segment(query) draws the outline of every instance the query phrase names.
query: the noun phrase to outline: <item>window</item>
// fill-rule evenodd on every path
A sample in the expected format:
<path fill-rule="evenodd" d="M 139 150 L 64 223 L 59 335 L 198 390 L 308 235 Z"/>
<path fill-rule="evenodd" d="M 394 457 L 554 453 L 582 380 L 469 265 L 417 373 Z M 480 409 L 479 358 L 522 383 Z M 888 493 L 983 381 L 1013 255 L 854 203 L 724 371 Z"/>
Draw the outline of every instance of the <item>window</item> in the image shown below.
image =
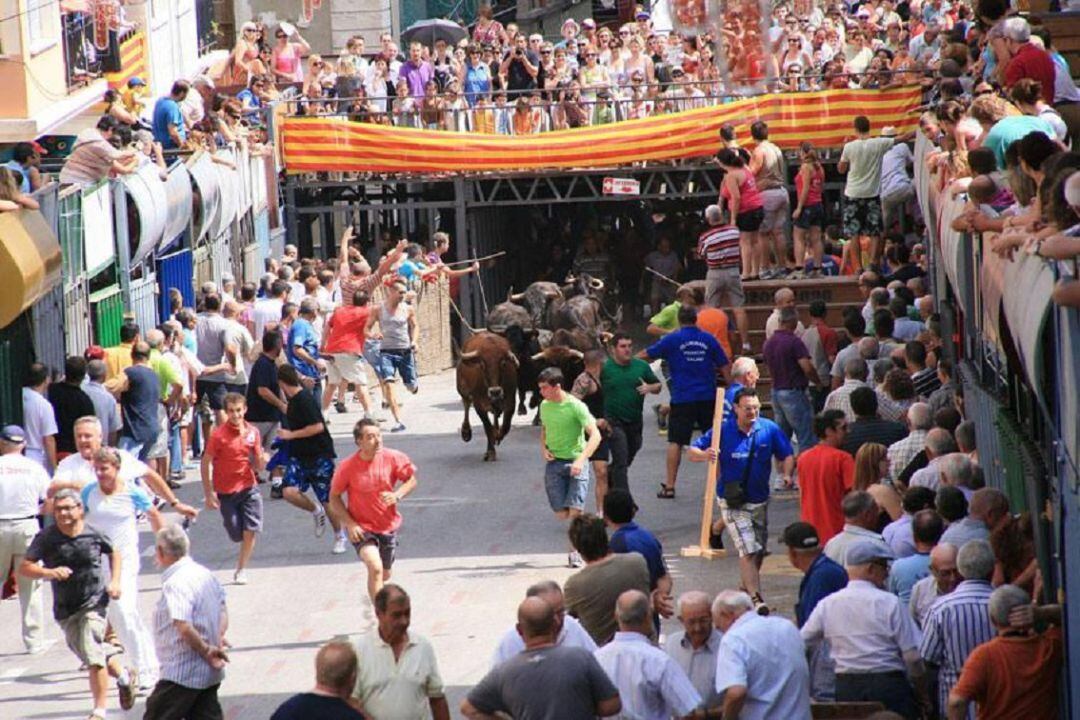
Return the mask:
<path fill-rule="evenodd" d="M 59 11 L 59 4 L 57 0 L 26 0 L 26 12 L 25 19 L 30 54 L 34 54 L 45 49 L 57 40 L 57 23 Z"/>

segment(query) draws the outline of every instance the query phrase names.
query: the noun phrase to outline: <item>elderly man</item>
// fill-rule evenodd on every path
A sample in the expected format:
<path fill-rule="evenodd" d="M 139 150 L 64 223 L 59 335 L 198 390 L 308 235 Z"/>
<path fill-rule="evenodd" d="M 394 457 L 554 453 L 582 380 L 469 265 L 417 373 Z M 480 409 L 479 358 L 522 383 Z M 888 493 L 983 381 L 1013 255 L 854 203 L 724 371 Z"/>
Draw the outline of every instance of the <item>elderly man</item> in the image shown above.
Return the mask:
<path fill-rule="evenodd" d="M 20 566 L 30 544 L 39 529 L 37 518 L 43 511 L 50 480 L 48 475 L 40 464 L 24 456 L 25 434 L 21 427 L 10 425 L 0 430 L 0 575 L 6 579 L 9 568 Z M 23 643 L 27 651 L 33 655 L 43 650 L 43 606 L 40 580 L 19 574 L 17 580 Z"/>
<path fill-rule="evenodd" d="M 976 539 L 961 547 L 957 555 L 957 569 L 963 579 L 950 594 L 938 599 L 932 606 L 924 624 L 920 653 L 928 667 L 928 675 L 936 675 L 938 711 L 944 714 L 948 706 L 949 693 L 959 678 L 963 666 L 971 652 L 979 645 L 990 640 L 994 635 L 989 618 L 989 603 L 992 591 L 990 581 L 994 573 L 995 558 L 989 542 Z"/>
<path fill-rule="evenodd" d="M 813 432 L 813 409 L 808 390 L 811 383 L 816 384 L 819 379 L 808 349 L 797 334 L 796 328 L 799 323 L 797 312 L 793 306 L 779 309 L 777 328 L 765 342 L 762 350 L 772 378 L 772 397 L 774 414 L 786 435 L 797 435 L 800 453 L 804 452 L 816 445 L 817 439 Z"/>
<path fill-rule="evenodd" d="M 526 598 L 536 597 L 548 603 L 555 612 L 554 645 L 583 648 L 592 654 L 598 647 L 576 618 L 567 616 L 564 604 L 563 592 L 557 581 L 545 580 L 534 584 L 527 589 Z M 523 651 L 526 646 L 520 624 L 510 628 L 505 632 L 496 649 L 492 659 L 492 669 Z"/>
<path fill-rule="evenodd" d="M 364 720 L 364 715 L 350 703 L 351 695 L 358 673 L 358 659 L 352 646 L 347 642 L 331 641 L 321 647 L 315 657 L 316 683 L 312 691 L 294 695 L 277 708 L 269 720 L 308 720 L 312 718 L 324 718 L 328 720 Z"/>
<path fill-rule="evenodd" d="M 976 648 L 970 654 L 957 683 L 948 697 L 947 714 L 949 720 L 964 720 L 969 702 L 976 702 L 979 718 L 1059 718 L 1059 684 L 1064 657 L 1061 628 L 1062 608 L 1059 604 L 1034 608 L 1027 593 L 1014 585 L 1003 585 L 992 592 L 989 601 L 989 616 L 998 636 Z M 1033 626 L 1036 620 L 1052 624 L 1044 633 L 1035 632 Z"/>
<path fill-rule="evenodd" d="M 940 469 L 938 465 L 942 457 L 951 453 L 957 452 L 957 446 L 951 433 L 944 428 L 934 427 L 928 431 L 925 438 L 924 449 L 927 462 L 926 466 L 911 474 L 908 486 L 913 487 L 922 486 L 936 491 L 940 485 Z"/>
<path fill-rule="evenodd" d="M 1028 78 L 1040 82 L 1043 102 L 1051 106 L 1054 101 L 1056 76 L 1056 67 L 1053 60 L 1047 51 L 1031 42 L 1031 29 L 1027 20 L 1016 16 L 1003 21 L 1003 32 L 1005 44 L 1009 52 L 1010 59 L 1004 69 L 1004 86 L 1010 88 L 1022 79 Z"/>
<path fill-rule="evenodd" d="M 765 338 L 767 341 L 779 327 L 781 319 L 781 312 L 786 308 L 795 309 L 796 299 L 795 293 L 789 288 L 784 287 L 777 290 L 774 294 L 774 307 L 772 313 L 767 317 L 765 328 Z M 797 321 L 794 331 L 795 335 L 800 337 L 806 331 L 801 321 Z"/>
<path fill-rule="evenodd" d="M 515 717 L 559 718 L 567 720 L 591 720 L 597 716 L 608 717 L 618 714 L 622 707 L 618 691 L 592 654 L 581 648 L 556 644 L 556 614 L 553 607 L 538 597 L 528 597 L 518 607 L 518 628 L 526 646 L 523 651 L 492 670 L 471 690 L 461 705 L 461 712 L 466 718 L 487 719 L 502 713 Z"/>
<path fill-rule="evenodd" d="M 684 630 L 669 634 L 664 649 L 686 674 L 702 699 L 699 708 L 705 710 L 719 707 L 722 699 L 715 689 L 715 679 L 719 646 L 722 635 L 713 625 L 711 610 L 711 600 L 706 593 L 699 591 L 689 591 L 680 595 L 676 603 L 676 614 Z"/>
<path fill-rule="evenodd" d="M 942 537 L 942 542 L 948 542 L 960 548 L 972 540 L 989 540 L 990 534 L 1009 517 L 1010 510 L 1008 499 L 1001 491 L 993 488 L 983 488 L 972 493 L 967 516 L 950 524 Z"/>
<path fill-rule="evenodd" d="M 121 555 L 104 536 L 88 528 L 84 523 L 82 502 L 74 490 L 64 489 L 53 496 L 53 515 L 55 523 L 38 532 L 27 549 L 18 571 L 21 576 L 35 580 L 47 579 L 53 582 L 53 614 L 64 633 L 68 647 L 88 669 L 93 706 L 90 720 L 106 718 L 106 695 L 109 676 L 116 677 L 121 707 L 126 710 L 133 707 L 136 689 L 127 669 L 121 661 L 122 648 L 105 641 L 106 625 L 105 611 L 110 601 L 120 595 Z"/>
<path fill-rule="evenodd" d="M 934 510 L 936 497 L 935 493 L 927 488 L 921 487 L 910 488 L 904 493 L 902 501 L 902 515 L 896 520 L 888 524 L 882 531 L 882 537 L 893 551 L 897 558 L 903 558 L 915 554 L 915 545 L 913 537 L 912 520 L 915 513 L 927 509 Z"/>
<path fill-rule="evenodd" d="M 102 424 L 104 436 L 109 445 L 116 445 L 117 439 L 122 422 L 119 405 L 115 397 L 104 385 L 107 375 L 107 368 L 105 362 L 99 359 L 94 359 L 87 362 L 86 380 L 81 387 L 90 398 L 94 406 L 94 413 Z"/>
<path fill-rule="evenodd" d="M 911 405 L 907 411 L 907 417 L 909 432 L 906 437 L 893 443 L 888 446 L 887 455 L 889 462 L 889 477 L 897 478 L 915 456 L 924 448 L 926 437 L 933 425 L 933 417 L 930 404 L 922 402 L 918 402 Z"/>
<path fill-rule="evenodd" d="M 748 594 L 740 591 L 723 591 L 714 599 L 712 611 L 715 625 L 723 633 L 716 673 L 716 692 L 724 695 L 722 716 L 747 720 L 769 720 L 775 718 L 790 720 L 807 720 L 811 717 L 808 667 L 803 643 L 795 626 L 788 620 L 777 617 L 765 617 L 754 612 L 754 602 Z"/>
<path fill-rule="evenodd" d="M 846 307 L 843 318 L 843 328 L 851 343 L 839 350 L 832 364 L 830 373 L 831 379 L 831 388 L 835 390 L 841 386 L 844 380 L 847 361 L 853 358 L 861 357 L 859 350 L 859 342 L 865 335 L 866 323 L 857 309 Z"/>
<path fill-rule="evenodd" d="M 738 228 L 723 223 L 723 213 L 718 205 L 710 205 L 705 210 L 706 230 L 700 235 L 697 248 L 699 257 L 705 260 L 708 268 L 706 276 L 705 303 L 713 308 L 732 308 L 741 342 L 742 352 L 748 353 L 750 348 L 748 316 L 744 307 L 745 299 L 740 270 L 741 263 Z"/>
<path fill-rule="evenodd" d="M 372 717 L 417 720 L 428 717 L 428 709 L 435 720 L 449 720 L 449 709 L 433 648 L 428 640 L 418 634 L 409 632 L 411 617 L 411 602 L 407 593 L 398 585 L 389 582 L 377 592 L 374 599 L 377 627 L 359 640 L 356 647 L 360 669 L 353 694 Z"/>
<path fill-rule="evenodd" d="M 598 662 L 618 689 L 625 715 L 646 720 L 666 720 L 674 716 L 683 717 L 691 714 L 701 704 L 701 697 L 684 672 L 672 658 L 650 643 L 649 636 L 653 629 L 652 616 L 648 595 L 637 590 L 630 590 L 621 594 L 616 603 L 615 614 L 619 629 L 612 641 L 593 653 Z"/>
<path fill-rule="evenodd" d="M 854 411 L 851 406 L 850 396 L 855 389 L 862 387 L 869 387 L 867 380 L 869 373 L 867 362 L 861 357 L 856 356 L 848 358 L 844 366 L 844 379 L 843 384 L 831 391 L 825 399 L 824 410 L 838 410 L 843 412 L 848 423 L 854 423 L 856 418 Z"/>
<path fill-rule="evenodd" d="M 977 466 L 966 453 L 958 452 L 944 456 L 939 464 L 941 475 L 940 482 L 942 487 L 948 486 L 960 489 L 969 503 L 976 489 L 972 486 L 976 483 Z"/>
<path fill-rule="evenodd" d="M 189 557 L 190 541 L 183 529 L 176 525 L 168 525 L 157 532 L 155 548 L 157 564 L 162 568 L 162 587 L 154 615 L 155 644 L 160 666 L 160 678 L 147 700 L 144 720 L 163 720 L 177 718 L 221 718 L 222 712 L 217 694 L 228 660 L 225 637 L 228 621 L 224 589 L 210 571 Z"/>
<path fill-rule="evenodd" d="M 848 493 L 841 502 L 841 509 L 845 520 L 843 530 L 826 543 L 824 553 L 836 563 L 847 566 L 847 553 L 852 546 L 863 541 L 873 543 L 886 557 L 893 558 L 892 551 L 881 535 L 873 529 L 877 527 L 881 510 L 869 492 L 856 490 Z"/>
<path fill-rule="evenodd" d="M 888 709 L 907 718 L 918 718 L 918 707 L 905 671 L 916 681 L 924 671 L 918 652 L 919 633 L 911 618 L 904 610 L 897 597 L 884 590 L 891 554 L 872 542 L 857 542 L 850 548 L 845 566 L 850 579 L 847 587 L 826 597 L 819 603 L 800 631 L 806 643 L 827 639 L 836 668 L 836 701 L 841 702 L 880 702 Z"/>
<path fill-rule="evenodd" d="M 957 568 L 958 547 L 950 544 L 939 542 L 930 553 L 930 576 L 918 581 L 912 589 L 908 605 L 908 609 L 917 626 L 923 628 L 930 610 L 937 599 L 952 592 L 962 579 Z"/>

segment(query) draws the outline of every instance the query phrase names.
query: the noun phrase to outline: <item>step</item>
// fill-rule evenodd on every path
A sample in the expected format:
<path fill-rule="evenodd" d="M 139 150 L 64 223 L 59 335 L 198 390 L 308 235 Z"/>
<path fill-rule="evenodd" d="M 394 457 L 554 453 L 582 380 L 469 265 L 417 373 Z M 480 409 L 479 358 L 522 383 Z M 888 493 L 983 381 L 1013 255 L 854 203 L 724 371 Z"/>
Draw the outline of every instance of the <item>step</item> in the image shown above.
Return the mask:
<path fill-rule="evenodd" d="M 840 329 L 843 325 L 843 314 L 846 308 L 851 307 L 861 309 L 864 303 L 861 299 L 857 302 L 840 302 L 828 303 L 825 321 L 828 326 Z M 747 313 L 749 326 L 753 328 L 764 328 L 767 319 L 775 308 L 771 305 L 761 305 L 743 306 Z M 804 325 L 809 325 L 808 305 L 797 304 L 797 310 Z"/>
<path fill-rule="evenodd" d="M 787 287 L 795 292 L 797 305 L 803 307 L 815 299 L 823 299 L 827 305 L 860 302 L 864 302 L 860 293 L 857 277 L 851 276 L 832 277 L 796 280 L 783 279 L 747 281 L 743 285 L 747 306 L 772 306 L 774 302 L 774 293 L 781 288 Z"/>

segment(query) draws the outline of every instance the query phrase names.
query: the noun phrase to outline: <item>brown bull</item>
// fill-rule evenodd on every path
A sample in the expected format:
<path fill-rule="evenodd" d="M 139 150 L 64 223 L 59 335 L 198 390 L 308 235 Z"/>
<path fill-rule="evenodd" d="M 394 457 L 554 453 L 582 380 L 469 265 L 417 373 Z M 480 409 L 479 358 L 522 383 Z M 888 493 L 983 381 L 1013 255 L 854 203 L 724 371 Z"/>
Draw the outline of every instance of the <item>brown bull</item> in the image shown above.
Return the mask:
<path fill-rule="evenodd" d="M 496 461 L 495 447 L 510 430 L 517 387 L 518 363 L 506 339 L 493 333 L 481 331 L 475 334 L 464 343 L 457 368 L 457 388 L 463 402 L 465 412 L 461 432 L 462 441 L 469 442 L 472 437 L 469 415 L 471 406 L 475 406 L 487 436 L 487 449 L 484 456 L 485 461 Z"/>

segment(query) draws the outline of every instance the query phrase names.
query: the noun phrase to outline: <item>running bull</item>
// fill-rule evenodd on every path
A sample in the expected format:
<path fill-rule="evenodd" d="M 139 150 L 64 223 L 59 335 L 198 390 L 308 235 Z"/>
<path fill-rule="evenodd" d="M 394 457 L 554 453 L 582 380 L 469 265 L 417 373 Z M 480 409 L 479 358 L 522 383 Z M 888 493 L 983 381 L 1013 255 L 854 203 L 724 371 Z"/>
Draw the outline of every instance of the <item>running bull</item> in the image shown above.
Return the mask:
<path fill-rule="evenodd" d="M 465 412 L 461 432 L 462 441 L 469 442 L 473 436 L 469 416 L 471 407 L 475 406 L 487 436 L 487 448 L 483 461 L 496 461 L 496 447 L 510 430 L 513 414 L 513 405 L 518 383 L 518 361 L 505 338 L 491 332 L 479 331 L 464 343 L 457 368 L 457 388 L 463 402 Z"/>

